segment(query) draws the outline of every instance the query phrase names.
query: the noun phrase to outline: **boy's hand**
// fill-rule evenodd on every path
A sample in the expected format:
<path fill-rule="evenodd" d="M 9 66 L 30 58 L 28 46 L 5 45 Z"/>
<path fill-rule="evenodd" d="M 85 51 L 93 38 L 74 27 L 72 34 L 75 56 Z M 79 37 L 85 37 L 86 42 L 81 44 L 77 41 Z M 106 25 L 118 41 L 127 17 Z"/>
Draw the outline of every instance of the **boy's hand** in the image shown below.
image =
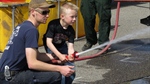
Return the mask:
<path fill-rule="evenodd" d="M 80 56 L 75 54 L 77 54 L 77 52 L 76 50 L 73 54 L 66 56 L 66 59 L 68 59 L 68 61 L 75 61 L 75 58 L 78 58 Z"/>
<path fill-rule="evenodd" d="M 67 56 L 66 55 L 66 60 L 68 61 L 72 61 L 71 62 L 75 60 L 74 56 L 72 54 Z"/>
<path fill-rule="evenodd" d="M 67 55 L 63 54 L 59 57 L 59 61 L 60 60 L 63 62 L 67 61 L 65 56 Z"/>

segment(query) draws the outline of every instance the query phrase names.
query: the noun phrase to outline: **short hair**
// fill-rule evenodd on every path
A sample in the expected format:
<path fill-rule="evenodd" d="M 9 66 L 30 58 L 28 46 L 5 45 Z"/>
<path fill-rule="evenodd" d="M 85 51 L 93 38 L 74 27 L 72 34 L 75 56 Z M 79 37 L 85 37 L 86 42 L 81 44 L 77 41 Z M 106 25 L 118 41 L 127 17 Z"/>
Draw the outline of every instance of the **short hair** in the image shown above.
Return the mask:
<path fill-rule="evenodd" d="M 66 3 L 63 3 L 60 9 L 60 14 L 65 13 L 65 12 L 67 9 L 71 9 L 77 11 L 78 11 L 79 7 L 78 6 L 74 4 L 69 2 L 64 2 Z"/>

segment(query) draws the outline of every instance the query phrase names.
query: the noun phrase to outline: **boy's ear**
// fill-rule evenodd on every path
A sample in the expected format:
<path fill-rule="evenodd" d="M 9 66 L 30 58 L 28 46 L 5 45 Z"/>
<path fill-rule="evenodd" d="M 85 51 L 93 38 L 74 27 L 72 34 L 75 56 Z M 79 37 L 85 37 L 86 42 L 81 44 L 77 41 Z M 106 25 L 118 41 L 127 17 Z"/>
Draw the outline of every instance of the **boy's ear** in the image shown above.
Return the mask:
<path fill-rule="evenodd" d="M 60 18 L 63 18 L 64 16 L 64 14 L 60 14 Z"/>

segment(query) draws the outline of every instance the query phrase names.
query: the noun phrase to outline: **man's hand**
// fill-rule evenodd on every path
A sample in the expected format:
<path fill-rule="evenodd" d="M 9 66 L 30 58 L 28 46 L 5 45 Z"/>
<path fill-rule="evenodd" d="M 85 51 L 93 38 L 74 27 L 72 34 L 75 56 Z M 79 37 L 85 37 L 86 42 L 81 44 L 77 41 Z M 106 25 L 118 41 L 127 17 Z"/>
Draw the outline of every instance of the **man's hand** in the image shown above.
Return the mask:
<path fill-rule="evenodd" d="M 74 66 L 61 66 L 60 71 L 61 74 L 67 77 L 71 76 L 75 71 L 73 70 Z"/>

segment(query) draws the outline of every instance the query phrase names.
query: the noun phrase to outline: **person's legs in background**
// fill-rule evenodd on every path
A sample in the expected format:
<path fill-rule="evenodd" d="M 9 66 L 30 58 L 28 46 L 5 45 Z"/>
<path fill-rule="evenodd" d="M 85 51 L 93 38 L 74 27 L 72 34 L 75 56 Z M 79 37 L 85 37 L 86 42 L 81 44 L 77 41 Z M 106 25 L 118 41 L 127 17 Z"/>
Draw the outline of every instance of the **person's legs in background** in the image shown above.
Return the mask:
<path fill-rule="evenodd" d="M 98 41 L 99 45 L 104 43 L 105 42 L 109 41 L 109 37 L 111 25 L 111 4 L 112 0 L 96 0 L 95 5 L 96 3 L 96 8 L 98 13 L 99 19 L 100 17 L 99 28 L 99 36 Z"/>
<path fill-rule="evenodd" d="M 86 39 L 87 43 L 84 45 L 82 49 L 83 51 L 88 49 L 92 47 L 93 45 L 97 43 L 97 34 L 94 28 L 95 28 L 95 24 L 96 14 L 97 13 L 95 4 L 95 0 L 81 0 L 81 5 L 80 9 L 84 22 L 84 27 Z"/>

